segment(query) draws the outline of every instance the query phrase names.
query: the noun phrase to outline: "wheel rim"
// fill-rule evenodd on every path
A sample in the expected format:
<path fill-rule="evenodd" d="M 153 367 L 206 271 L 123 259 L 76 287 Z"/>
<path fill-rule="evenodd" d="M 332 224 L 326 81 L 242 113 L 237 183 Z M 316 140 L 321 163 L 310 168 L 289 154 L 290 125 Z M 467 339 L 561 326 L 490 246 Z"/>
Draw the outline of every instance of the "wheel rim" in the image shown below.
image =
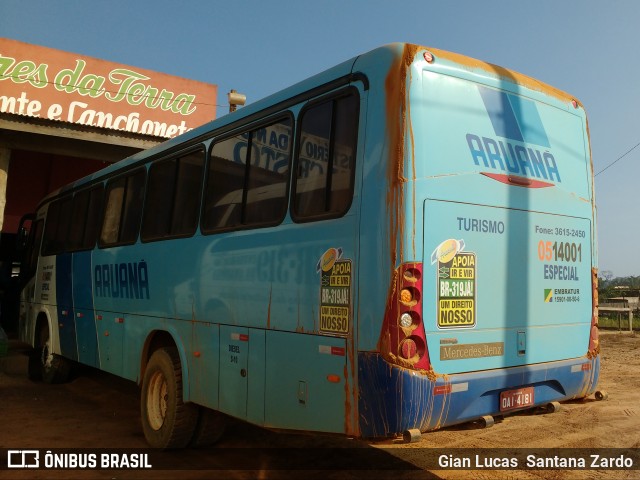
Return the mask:
<path fill-rule="evenodd" d="M 150 425 L 155 431 L 159 430 L 162 426 L 166 417 L 167 407 L 168 391 L 167 382 L 164 376 L 161 372 L 155 372 L 150 379 L 147 395 L 147 417 Z"/>
<path fill-rule="evenodd" d="M 53 355 L 50 348 L 50 338 L 48 334 L 42 346 L 41 359 L 41 363 L 44 368 L 47 369 L 51 368 L 51 366 L 53 359 Z"/>

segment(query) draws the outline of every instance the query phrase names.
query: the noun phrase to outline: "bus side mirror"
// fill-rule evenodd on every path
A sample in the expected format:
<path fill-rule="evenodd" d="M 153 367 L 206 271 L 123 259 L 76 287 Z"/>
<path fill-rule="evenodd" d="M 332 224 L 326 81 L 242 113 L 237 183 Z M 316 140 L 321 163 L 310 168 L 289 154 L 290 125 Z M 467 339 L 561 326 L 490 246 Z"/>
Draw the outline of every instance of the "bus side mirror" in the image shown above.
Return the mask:
<path fill-rule="evenodd" d="M 22 225 L 17 232 L 16 241 L 16 252 L 19 254 L 23 253 L 26 247 L 29 235 L 29 231 Z"/>
<path fill-rule="evenodd" d="M 23 254 L 27 246 L 29 235 L 30 228 L 35 218 L 35 214 L 27 214 L 22 217 L 20 221 L 19 226 L 16 237 L 16 252 L 19 257 Z"/>

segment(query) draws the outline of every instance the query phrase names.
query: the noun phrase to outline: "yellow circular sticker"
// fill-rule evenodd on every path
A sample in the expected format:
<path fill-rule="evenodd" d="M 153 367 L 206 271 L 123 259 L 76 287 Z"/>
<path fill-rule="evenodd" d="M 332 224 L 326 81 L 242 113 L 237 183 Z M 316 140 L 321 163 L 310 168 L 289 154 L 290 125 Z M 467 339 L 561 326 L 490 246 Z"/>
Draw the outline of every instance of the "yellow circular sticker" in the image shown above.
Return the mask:
<path fill-rule="evenodd" d="M 432 265 L 436 260 L 442 263 L 446 263 L 450 262 L 457 253 L 463 250 L 465 245 L 463 240 L 447 239 L 440 244 L 434 251 L 432 255 Z"/>
<path fill-rule="evenodd" d="M 332 268 L 339 256 L 339 251 L 335 248 L 329 248 L 323 255 L 321 259 L 321 267 L 322 271 L 327 272 Z"/>

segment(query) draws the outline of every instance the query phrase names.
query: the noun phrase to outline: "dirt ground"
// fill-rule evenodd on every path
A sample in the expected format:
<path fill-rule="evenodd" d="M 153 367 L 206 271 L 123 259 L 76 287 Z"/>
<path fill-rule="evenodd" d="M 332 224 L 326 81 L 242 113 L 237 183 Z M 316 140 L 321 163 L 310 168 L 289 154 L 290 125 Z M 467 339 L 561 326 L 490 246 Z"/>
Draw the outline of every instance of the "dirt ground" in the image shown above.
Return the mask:
<path fill-rule="evenodd" d="M 462 450 L 540 448 L 615 448 L 640 449 L 640 335 L 604 331 L 601 335 L 602 367 L 599 389 L 609 392 L 608 401 L 597 401 L 591 397 L 586 400 L 564 403 L 559 412 L 543 414 L 528 412 L 507 417 L 488 429 L 472 423 L 425 434 L 416 443 L 404 443 L 399 439 L 371 442 L 316 435 L 300 435 L 268 431 L 238 422 L 231 424 L 224 438 L 216 448 L 163 453 L 154 452 L 154 470 L 0 470 L 0 479 L 98 478 L 115 479 L 281 478 L 328 479 L 336 478 L 453 479 L 463 478 L 544 479 L 628 479 L 640 477 L 640 470 L 504 470 L 476 469 L 470 470 L 434 468 L 433 451 L 456 454 Z M 23 371 L 5 368 L 0 374 L 0 449 L 67 448 L 76 453 L 85 448 L 125 448 L 135 452 L 147 452 L 139 417 L 139 392 L 134 384 L 91 369 L 85 369 L 72 382 L 62 385 L 47 385 L 28 381 Z M 164 461 L 171 465 L 172 470 L 161 470 Z M 12 355 L 22 355 L 14 347 Z"/>

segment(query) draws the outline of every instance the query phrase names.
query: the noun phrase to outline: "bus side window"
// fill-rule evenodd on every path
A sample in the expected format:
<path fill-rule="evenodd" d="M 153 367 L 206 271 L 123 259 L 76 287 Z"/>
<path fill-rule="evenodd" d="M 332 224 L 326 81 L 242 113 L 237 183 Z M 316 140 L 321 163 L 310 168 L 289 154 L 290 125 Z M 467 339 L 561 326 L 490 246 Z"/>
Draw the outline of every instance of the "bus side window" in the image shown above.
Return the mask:
<path fill-rule="evenodd" d="M 32 228 L 27 242 L 24 260 L 24 270 L 21 270 L 21 280 L 26 281 L 33 277 L 36 272 L 38 259 L 43 237 L 44 224 L 44 220 L 38 220 Z"/>
<path fill-rule="evenodd" d="M 89 201 L 89 205 L 87 211 L 87 215 L 81 249 L 94 249 L 100 228 L 100 216 L 102 212 L 104 191 L 103 185 L 101 184 L 91 190 Z"/>
<path fill-rule="evenodd" d="M 279 223 L 285 215 L 287 206 L 287 186 L 289 174 L 291 135 L 291 119 L 285 119 L 280 122 L 263 127 L 251 132 L 250 166 L 248 176 L 243 223 L 255 225 Z"/>
<path fill-rule="evenodd" d="M 87 212 L 89 204 L 89 190 L 76 193 L 73 199 L 71 219 L 71 226 L 67 242 L 67 248 L 71 251 L 79 250 L 82 244 L 82 238 L 84 231 Z"/>
<path fill-rule="evenodd" d="M 76 193 L 73 199 L 71 219 L 71 225 L 67 242 L 67 249 L 70 251 L 75 251 L 92 249 L 95 245 L 98 221 L 101 210 L 103 189 L 101 184 L 93 188 Z"/>
<path fill-rule="evenodd" d="M 46 222 L 42 244 L 42 256 L 50 255 L 54 252 L 56 231 L 57 229 L 59 214 L 59 208 L 60 204 L 59 201 L 55 201 L 50 203 L 47 209 Z"/>
<path fill-rule="evenodd" d="M 49 206 L 47 214 L 47 218 L 44 235 L 43 248 L 43 255 L 52 255 L 61 253 L 64 251 L 71 221 L 71 209 L 72 205 L 71 196 L 54 201 Z"/>
<path fill-rule="evenodd" d="M 286 212 L 287 204 L 287 191 L 290 159 L 292 126 L 291 118 L 285 118 L 280 121 L 268 124 L 239 135 L 225 139 L 214 144 L 210 154 L 202 225 L 203 231 L 208 232 L 251 226 L 263 226 L 276 225 L 282 221 Z"/>
<path fill-rule="evenodd" d="M 247 140 L 242 135 L 238 135 L 214 144 L 210 155 L 208 177 L 206 191 L 206 206 L 203 226 L 205 230 L 223 229 L 233 227 L 241 223 L 242 200 L 245 180 L 246 166 L 246 159 L 242 152 L 248 148 Z"/>
<path fill-rule="evenodd" d="M 119 237 L 120 221 L 121 216 L 125 185 L 126 183 L 124 177 L 107 185 L 107 198 L 103 218 L 103 223 L 100 238 L 100 245 L 108 245 L 117 243 Z"/>
<path fill-rule="evenodd" d="M 107 184 L 106 197 L 106 203 L 104 211 L 102 227 L 99 242 L 100 247 L 134 243 L 137 238 L 140 222 L 144 194 L 145 170 L 140 169 L 126 177 L 122 177 L 111 181 Z"/>
<path fill-rule="evenodd" d="M 203 178 L 205 155 L 205 150 L 199 150 L 179 159 L 176 180 L 170 232 L 173 235 L 192 235 L 197 228 L 200 206 Z"/>
<path fill-rule="evenodd" d="M 293 199 L 292 216 L 296 221 L 306 221 L 318 218 L 337 217 L 346 213 L 352 203 L 354 171 L 358 129 L 359 101 L 356 93 L 352 92 L 348 95 L 335 98 L 314 105 L 303 111 L 300 120 L 300 137 L 297 154 L 295 191 Z"/>
<path fill-rule="evenodd" d="M 204 150 L 199 150 L 181 157 L 163 160 L 156 162 L 150 167 L 141 235 L 142 241 L 151 241 L 171 237 L 188 236 L 193 234 L 197 227 L 197 220 L 199 211 L 203 170 L 204 166 Z"/>

